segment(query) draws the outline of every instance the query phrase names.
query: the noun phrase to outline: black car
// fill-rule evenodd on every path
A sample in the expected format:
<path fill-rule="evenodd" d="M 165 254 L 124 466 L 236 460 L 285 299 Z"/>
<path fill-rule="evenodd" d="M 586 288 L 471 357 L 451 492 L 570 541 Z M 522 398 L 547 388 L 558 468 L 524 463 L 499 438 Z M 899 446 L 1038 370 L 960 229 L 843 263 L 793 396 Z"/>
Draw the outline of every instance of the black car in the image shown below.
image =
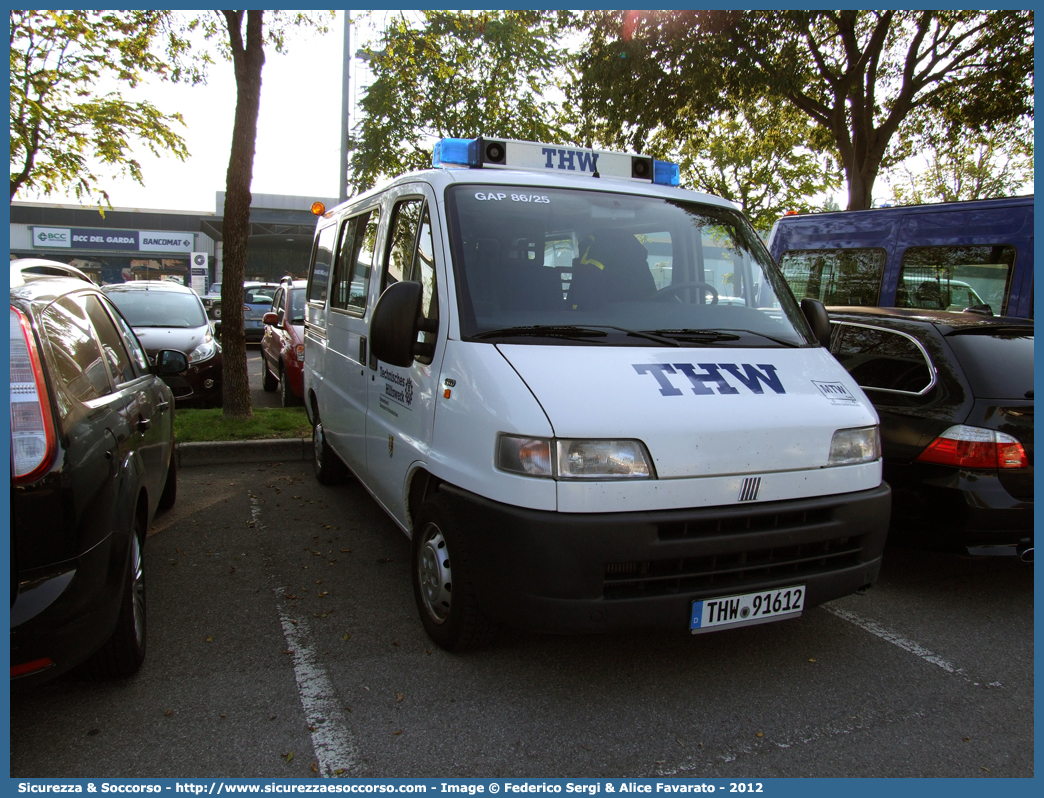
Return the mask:
<path fill-rule="evenodd" d="M 175 349 L 187 355 L 189 367 L 186 371 L 166 378 L 179 408 L 202 407 L 217 407 L 222 405 L 222 383 L 223 363 L 221 347 L 198 295 L 188 287 L 169 281 L 143 281 L 106 285 L 102 289 L 127 319 L 151 358 L 161 349 Z"/>
<path fill-rule="evenodd" d="M 973 553 L 1000 553 L 1001 546 L 1031 561 L 1033 542 L 1033 320 L 973 313 L 890 308 L 832 307 L 828 309 L 832 326 L 831 351 L 865 390 L 880 415 L 885 479 L 892 487 L 892 540 L 969 550 Z"/>
<path fill-rule="evenodd" d="M 180 351 L 160 351 L 153 367 L 131 328 L 105 296 L 90 280 L 22 271 L 12 262 L 10 298 L 11 578 L 11 685 L 19 688 L 50 679 L 87 660 L 92 670 L 101 675 L 128 676 L 140 668 L 146 649 L 146 592 L 142 553 L 148 527 L 157 511 L 173 506 L 178 488 L 173 448 L 173 396 L 159 376 L 185 370 L 188 361 Z"/>

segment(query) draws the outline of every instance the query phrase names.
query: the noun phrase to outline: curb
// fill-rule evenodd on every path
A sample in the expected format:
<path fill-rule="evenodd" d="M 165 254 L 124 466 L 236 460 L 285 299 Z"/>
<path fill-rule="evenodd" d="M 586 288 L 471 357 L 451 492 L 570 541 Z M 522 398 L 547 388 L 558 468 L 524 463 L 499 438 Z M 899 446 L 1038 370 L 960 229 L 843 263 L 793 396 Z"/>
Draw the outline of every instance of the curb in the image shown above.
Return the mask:
<path fill-rule="evenodd" d="M 241 441 L 181 443 L 174 446 L 178 467 L 187 467 L 237 463 L 251 463 L 281 461 L 300 461 L 310 459 L 312 454 L 312 440 L 308 438 L 253 440 Z"/>

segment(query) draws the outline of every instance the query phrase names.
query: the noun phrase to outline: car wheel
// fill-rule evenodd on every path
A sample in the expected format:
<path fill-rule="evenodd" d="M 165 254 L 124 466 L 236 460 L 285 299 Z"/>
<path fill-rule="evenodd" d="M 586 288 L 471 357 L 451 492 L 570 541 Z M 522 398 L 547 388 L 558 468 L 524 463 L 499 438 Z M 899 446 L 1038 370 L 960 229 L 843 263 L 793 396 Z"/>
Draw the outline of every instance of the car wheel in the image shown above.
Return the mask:
<path fill-rule="evenodd" d="M 106 642 L 90 661 L 91 670 L 95 676 L 103 678 L 120 677 L 129 677 L 139 670 L 146 654 L 146 595 L 142 546 L 145 535 L 144 525 L 138 517 L 131 536 L 129 558 L 119 615 L 114 631 Z"/>
<path fill-rule="evenodd" d="M 467 533 L 450 504 L 443 495 L 436 493 L 421 506 L 414 525 L 412 575 L 415 599 L 425 631 L 436 644 L 449 651 L 460 651 L 488 644 L 496 638 L 497 625 L 480 613 L 474 594 L 471 567 L 467 546 Z"/>
<path fill-rule="evenodd" d="M 280 370 L 279 385 L 281 404 L 284 407 L 292 407 L 298 405 L 300 401 L 291 388 L 289 384 L 289 380 L 285 368 Z"/>
<path fill-rule="evenodd" d="M 275 391 L 279 384 L 279 380 L 276 376 L 272 374 L 268 366 L 268 362 L 262 353 L 262 359 L 263 379 L 262 386 L 264 391 L 269 392 Z"/>
<path fill-rule="evenodd" d="M 321 420 L 317 417 L 313 429 L 313 446 L 314 450 L 313 463 L 316 478 L 320 484 L 329 485 L 337 484 L 344 481 L 347 476 L 347 468 L 326 441 Z"/>
<path fill-rule="evenodd" d="M 163 491 L 160 498 L 158 506 L 159 511 L 166 511 L 170 509 L 174 506 L 177 495 L 177 467 L 176 452 L 172 451 L 169 464 L 168 471 Z"/>
<path fill-rule="evenodd" d="M 220 320 L 222 316 L 222 309 L 220 304 L 215 304 L 212 310 L 213 318 L 216 320 Z"/>

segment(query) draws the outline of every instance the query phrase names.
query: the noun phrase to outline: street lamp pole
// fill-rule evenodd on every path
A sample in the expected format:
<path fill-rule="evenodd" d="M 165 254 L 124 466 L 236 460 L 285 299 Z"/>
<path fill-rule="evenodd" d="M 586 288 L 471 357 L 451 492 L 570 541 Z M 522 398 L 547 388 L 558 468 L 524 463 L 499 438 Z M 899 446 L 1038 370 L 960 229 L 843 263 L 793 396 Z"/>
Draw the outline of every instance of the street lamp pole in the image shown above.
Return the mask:
<path fill-rule="evenodd" d="M 347 177 L 348 169 L 348 154 L 350 118 L 349 113 L 350 97 L 349 70 L 351 59 L 350 36 L 351 24 L 350 11 L 345 10 L 343 41 L 342 72 L 341 142 L 339 171 L 340 175 L 339 186 L 339 201 L 344 202 L 348 196 L 348 181 Z"/>

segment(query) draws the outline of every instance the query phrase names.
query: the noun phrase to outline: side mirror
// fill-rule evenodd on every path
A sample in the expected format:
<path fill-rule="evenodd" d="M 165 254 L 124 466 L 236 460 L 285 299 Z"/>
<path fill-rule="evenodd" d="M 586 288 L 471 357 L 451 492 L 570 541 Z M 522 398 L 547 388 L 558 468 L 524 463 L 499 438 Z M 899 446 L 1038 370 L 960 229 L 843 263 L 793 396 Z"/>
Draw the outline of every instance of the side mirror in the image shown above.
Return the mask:
<path fill-rule="evenodd" d="M 807 297 L 802 299 L 800 305 L 803 313 L 811 328 L 814 335 L 821 345 L 826 348 L 830 348 L 831 327 L 825 306 L 818 300 Z"/>
<path fill-rule="evenodd" d="M 370 329 L 370 340 L 371 352 L 377 359 L 394 366 L 405 367 L 411 366 L 416 356 L 430 356 L 434 350 L 433 345 L 416 342 L 419 331 L 434 331 L 434 325 L 425 320 L 421 314 L 422 300 L 422 284 L 414 281 L 402 281 L 389 286 L 380 297 L 374 309 Z"/>
<path fill-rule="evenodd" d="M 279 324 L 279 313 L 270 311 L 264 314 L 262 318 L 263 324 L 267 325 L 278 326 Z"/>
<path fill-rule="evenodd" d="M 157 353 L 152 371 L 160 376 L 165 376 L 177 374 L 185 371 L 188 367 L 188 358 L 183 352 L 175 350 L 162 350 Z"/>

